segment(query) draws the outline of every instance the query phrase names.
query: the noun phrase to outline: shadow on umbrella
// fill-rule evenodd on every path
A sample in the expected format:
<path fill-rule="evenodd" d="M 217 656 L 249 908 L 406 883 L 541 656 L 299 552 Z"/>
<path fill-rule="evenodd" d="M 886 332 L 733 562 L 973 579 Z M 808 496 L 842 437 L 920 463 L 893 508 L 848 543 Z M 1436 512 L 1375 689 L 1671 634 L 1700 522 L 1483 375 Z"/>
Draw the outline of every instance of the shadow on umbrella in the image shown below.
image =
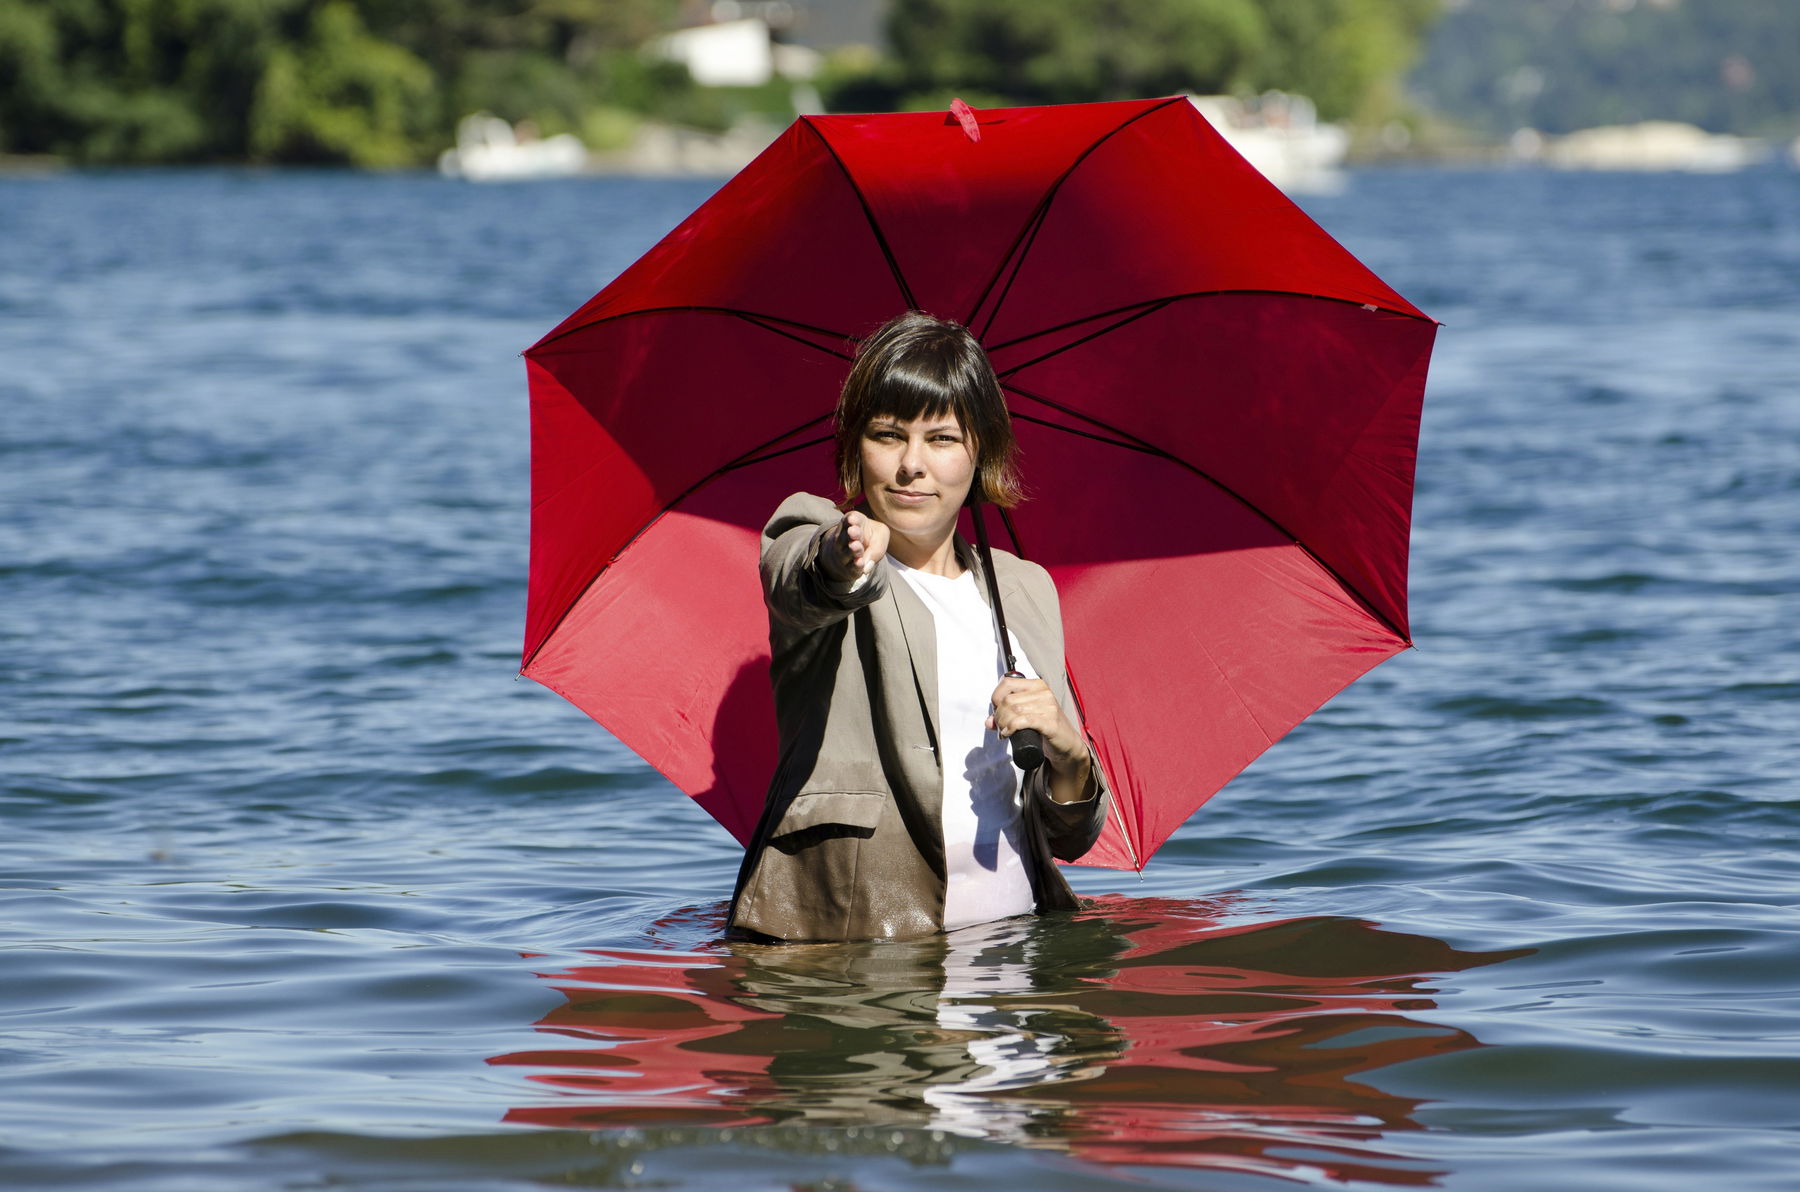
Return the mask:
<path fill-rule="evenodd" d="M 914 941 L 782 946 L 727 943 L 710 952 L 595 950 L 594 963 L 544 975 L 567 999 L 536 1025 L 559 1046 L 493 1057 L 490 1064 L 517 1067 L 550 1098 L 508 1112 L 508 1122 L 565 1128 L 805 1126 L 916 1129 L 1065 1152 L 1102 1164 L 1177 1166 L 1420 1186 L 1440 1175 L 1392 1149 L 1391 1136 L 1416 1129 L 1417 1100 L 1389 1095 L 1361 1078 L 1403 1061 L 1483 1046 L 1468 1033 L 1417 1018 L 1434 1007 L 1430 977 L 1518 957 L 1522 952 L 1471 952 L 1353 919 L 1313 918 L 1221 926 L 1227 903 L 1111 897 L 1073 916 L 1026 917 Z"/>

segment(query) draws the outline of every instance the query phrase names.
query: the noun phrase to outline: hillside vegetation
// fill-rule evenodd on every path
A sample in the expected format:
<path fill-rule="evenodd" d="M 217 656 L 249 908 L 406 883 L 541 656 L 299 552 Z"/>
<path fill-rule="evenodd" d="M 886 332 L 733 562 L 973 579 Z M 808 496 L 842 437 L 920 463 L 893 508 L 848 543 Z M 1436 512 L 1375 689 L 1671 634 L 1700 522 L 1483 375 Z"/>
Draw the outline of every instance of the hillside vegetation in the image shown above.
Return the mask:
<path fill-rule="evenodd" d="M 640 48 L 679 17 L 678 0 L 0 0 L 0 154 L 49 154 L 84 163 L 180 163 L 234 161 L 398 167 L 423 164 L 450 142 L 458 117 L 479 110 L 535 123 L 542 134 L 573 131 L 596 149 L 618 144 L 643 117 L 720 130 L 746 114 L 792 115 L 786 85 L 728 90 L 696 87 L 680 66 L 647 58 Z M 837 57 L 819 84 L 834 111 L 936 106 L 958 93 L 977 106 L 1281 88 L 1312 95 L 1324 117 L 1367 124 L 1388 119 L 1402 107 L 1400 83 L 1439 7 L 1436 0 L 892 0 L 885 56 Z"/>
<path fill-rule="evenodd" d="M 1593 126 L 1656 120 L 1679 120 L 1716 132 L 1759 134 L 1800 132 L 1800 3 L 1795 0 L 1461 0 L 1435 28 L 1411 85 L 1421 104 L 1490 138 L 1527 126 L 1556 134 Z"/>

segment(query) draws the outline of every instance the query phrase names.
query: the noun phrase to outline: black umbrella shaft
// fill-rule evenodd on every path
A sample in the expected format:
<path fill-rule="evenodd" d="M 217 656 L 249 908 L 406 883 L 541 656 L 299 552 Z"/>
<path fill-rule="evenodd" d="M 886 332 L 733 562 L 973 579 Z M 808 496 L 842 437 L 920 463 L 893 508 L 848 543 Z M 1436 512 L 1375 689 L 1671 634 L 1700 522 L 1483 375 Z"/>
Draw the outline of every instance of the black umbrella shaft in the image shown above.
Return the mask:
<path fill-rule="evenodd" d="M 1007 677 L 1025 677 L 1018 670 L 1006 624 L 985 523 L 979 503 L 970 506 L 978 552 L 995 620 Z M 1020 729 L 1008 738 L 1013 760 L 1020 769 L 1028 772 L 1037 769 L 1043 762 L 1043 746 L 1041 734 L 1034 729 Z"/>

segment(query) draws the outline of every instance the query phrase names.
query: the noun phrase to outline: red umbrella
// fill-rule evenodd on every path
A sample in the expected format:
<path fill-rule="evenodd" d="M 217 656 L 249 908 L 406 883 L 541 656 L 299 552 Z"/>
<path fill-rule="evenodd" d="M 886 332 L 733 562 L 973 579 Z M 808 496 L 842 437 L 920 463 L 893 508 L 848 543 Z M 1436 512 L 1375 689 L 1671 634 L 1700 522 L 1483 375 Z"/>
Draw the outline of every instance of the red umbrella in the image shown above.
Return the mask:
<path fill-rule="evenodd" d="M 989 349 L 1015 417 L 1029 499 L 1006 519 L 1014 548 L 1050 569 L 1062 594 L 1070 675 L 1118 808 L 1087 863 L 1137 868 L 1202 802 L 1307 714 L 1368 669 L 1407 646 L 1406 563 L 1418 416 L 1435 324 L 1366 269 L 1233 151 L 1184 99 L 1039 108 L 803 118 L 639 261 L 526 352 L 532 397 L 532 544 L 523 673 L 570 698 L 746 841 L 776 759 L 765 622 L 755 564 L 759 526 L 790 491 L 834 492 L 828 419 L 856 339 L 908 308 L 966 323 Z"/>

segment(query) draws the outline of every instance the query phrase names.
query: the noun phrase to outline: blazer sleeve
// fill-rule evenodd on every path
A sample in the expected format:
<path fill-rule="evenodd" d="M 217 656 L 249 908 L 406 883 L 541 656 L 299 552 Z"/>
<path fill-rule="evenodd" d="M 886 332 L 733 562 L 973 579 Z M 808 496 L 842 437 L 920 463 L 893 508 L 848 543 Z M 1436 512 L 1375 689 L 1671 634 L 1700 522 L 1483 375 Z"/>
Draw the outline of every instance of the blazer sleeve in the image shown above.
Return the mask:
<path fill-rule="evenodd" d="M 818 559 L 824 531 L 841 521 L 842 514 L 828 499 L 799 492 L 784 500 L 762 532 L 760 570 L 766 604 L 773 618 L 801 631 L 812 631 L 834 623 L 881 598 L 887 591 L 889 579 L 886 569 L 879 567 L 862 582 L 837 580 L 827 575 Z"/>
<path fill-rule="evenodd" d="M 1041 767 L 1028 776 L 1025 783 L 1026 795 L 1033 800 L 1051 855 L 1060 860 L 1073 861 L 1085 855 L 1098 839 L 1104 827 L 1107 807 L 1110 795 L 1096 755 L 1092 765 L 1086 797 L 1074 803 L 1059 803 L 1050 796 L 1047 768 Z"/>

